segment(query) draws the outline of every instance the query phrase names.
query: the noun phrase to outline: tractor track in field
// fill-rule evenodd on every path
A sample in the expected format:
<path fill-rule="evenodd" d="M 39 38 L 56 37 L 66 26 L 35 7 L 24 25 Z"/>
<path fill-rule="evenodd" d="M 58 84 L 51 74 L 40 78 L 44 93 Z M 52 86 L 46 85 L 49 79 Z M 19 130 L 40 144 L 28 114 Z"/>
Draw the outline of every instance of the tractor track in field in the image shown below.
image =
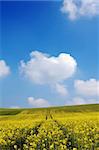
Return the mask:
<path fill-rule="evenodd" d="M 15 144 L 9 147 L 11 148 L 7 149 L 9 148 L 3 149 L 0 148 L 0 150 L 15 150 L 14 145 L 17 145 L 17 149 L 23 150 L 23 146 L 25 143 L 27 136 L 31 135 L 31 131 L 33 130 L 33 135 L 36 134 L 36 137 L 39 133 L 39 129 L 42 125 L 42 124 L 48 120 L 49 118 L 53 120 L 53 118 L 51 114 L 49 114 L 49 111 L 45 117 L 45 121 L 40 123 L 40 124 L 35 127 L 34 128 L 27 131 L 27 134 L 19 139 L 20 138 L 17 138 Z M 39 145 L 37 149 L 37 150 L 41 150 L 39 148 Z"/>
<path fill-rule="evenodd" d="M 74 142 L 75 140 L 73 136 L 73 135 L 66 136 L 68 135 L 68 130 L 67 130 L 65 126 L 64 128 L 64 125 L 59 123 L 57 120 L 56 121 L 50 112 L 49 113 L 50 117 L 53 121 L 54 122 L 56 123 L 60 130 L 62 130 L 64 137 L 68 139 L 67 141 L 67 145 L 66 145 L 68 149 L 68 150 L 72 150 L 74 148 L 78 148 L 78 146 L 76 142 Z"/>
<path fill-rule="evenodd" d="M 48 111 L 45 117 L 45 121 L 43 122 L 42 122 L 36 126 L 32 129 L 28 130 L 26 134 L 24 134 L 26 135 L 20 138 L 17 138 L 15 143 L 14 144 L 14 145 L 11 145 L 9 149 L 8 148 L 4 149 L 1 149 L 0 147 L 0 150 L 11 150 L 15 150 L 14 146 L 15 145 L 17 145 L 17 150 L 20 149 L 18 150 L 23 150 L 23 145 L 24 145 L 27 138 L 27 136 L 31 136 L 31 132 L 33 129 L 33 134 L 32 135 L 36 134 L 36 136 L 40 133 L 39 130 L 43 123 L 44 123 L 48 120 L 50 119 L 51 120 L 56 124 L 57 124 L 57 125 L 59 128 L 59 130 L 62 130 L 64 137 L 67 138 L 67 134 L 65 133 L 67 133 L 67 129 L 61 124 L 56 120 L 54 120 L 54 118 L 50 111 Z M 68 150 L 72 150 L 72 146 L 73 148 L 74 146 L 72 143 L 72 139 L 70 138 L 68 138 L 67 145 L 66 145 L 68 149 Z M 37 149 L 37 150 L 41 150 L 40 145 L 38 142 Z M 48 147 L 46 147 L 46 150 L 51 150 L 49 149 L 49 145 L 47 142 Z M 57 148 L 54 149 L 57 150 Z M 76 146 L 75 148 L 77 148 Z"/>
<path fill-rule="evenodd" d="M 68 134 L 68 130 L 67 130 L 65 126 L 64 128 L 64 125 L 59 123 L 57 120 L 53 120 L 58 126 L 60 129 L 61 130 L 62 130 L 64 136 L 66 136 L 64 137 L 68 139 L 67 142 L 66 147 L 67 145 L 68 150 L 72 150 L 74 148 L 78 148 L 77 142 L 75 140 L 73 136 L 73 134 Z M 68 135 L 70 136 L 67 136 Z M 75 142 L 74 143 L 74 141 L 75 141 Z"/>

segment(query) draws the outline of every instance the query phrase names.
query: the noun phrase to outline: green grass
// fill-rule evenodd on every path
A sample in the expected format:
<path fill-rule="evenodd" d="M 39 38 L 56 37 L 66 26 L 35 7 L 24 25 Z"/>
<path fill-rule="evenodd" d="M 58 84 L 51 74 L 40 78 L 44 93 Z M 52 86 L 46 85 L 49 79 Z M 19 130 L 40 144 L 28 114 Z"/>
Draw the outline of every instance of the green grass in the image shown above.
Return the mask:
<path fill-rule="evenodd" d="M 1 108 L 0 109 L 0 116 L 7 115 L 16 115 L 20 113 L 25 114 L 31 114 L 41 111 L 39 112 L 49 110 L 49 111 L 53 110 L 55 112 L 62 112 L 60 111 L 68 113 L 69 112 L 99 112 L 99 104 L 89 104 L 87 105 L 82 105 L 68 106 L 55 107 L 43 108 L 30 108 L 16 109 Z"/>
<path fill-rule="evenodd" d="M 22 109 L 0 109 L 0 115 L 15 115 L 23 111 Z"/>

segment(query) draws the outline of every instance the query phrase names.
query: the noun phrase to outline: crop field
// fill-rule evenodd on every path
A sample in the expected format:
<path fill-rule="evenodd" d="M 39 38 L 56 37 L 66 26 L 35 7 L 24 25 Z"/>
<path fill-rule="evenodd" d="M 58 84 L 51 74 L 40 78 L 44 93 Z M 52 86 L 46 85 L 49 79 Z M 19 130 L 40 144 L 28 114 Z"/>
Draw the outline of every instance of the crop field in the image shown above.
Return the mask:
<path fill-rule="evenodd" d="M 95 104 L 91 105 L 86 105 L 72 106 L 56 107 L 48 108 L 26 109 L 0 109 L 0 150 L 99 150 L 99 104 Z"/>

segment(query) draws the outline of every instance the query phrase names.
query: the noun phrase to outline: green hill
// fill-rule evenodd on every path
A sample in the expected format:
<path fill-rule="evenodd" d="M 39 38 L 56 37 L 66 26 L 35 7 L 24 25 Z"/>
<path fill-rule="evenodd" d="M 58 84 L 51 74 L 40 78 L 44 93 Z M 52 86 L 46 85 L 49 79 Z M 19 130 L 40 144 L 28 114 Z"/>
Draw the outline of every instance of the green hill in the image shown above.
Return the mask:
<path fill-rule="evenodd" d="M 11 109 L 7 108 L 0 108 L 0 115 L 15 115 L 21 113 L 27 114 L 31 114 L 37 111 L 37 112 L 40 111 L 40 112 L 43 111 L 52 111 L 57 112 L 61 111 L 59 112 L 63 111 L 67 113 L 70 112 L 99 112 L 99 104 L 89 104 L 85 105 L 78 105 L 66 106 L 56 107 L 42 108 L 29 108 L 15 109 L 9 108 Z"/>

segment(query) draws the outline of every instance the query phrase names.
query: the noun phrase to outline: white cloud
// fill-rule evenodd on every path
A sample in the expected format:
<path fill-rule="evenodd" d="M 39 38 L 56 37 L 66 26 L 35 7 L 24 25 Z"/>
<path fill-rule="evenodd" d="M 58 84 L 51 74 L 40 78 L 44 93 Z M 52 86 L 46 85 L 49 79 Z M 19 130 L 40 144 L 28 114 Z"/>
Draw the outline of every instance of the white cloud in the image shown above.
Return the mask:
<path fill-rule="evenodd" d="M 54 88 L 59 94 L 63 96 L 67 96 L 68 95 L 68 91 L 66 87 L 64 85 L 60 84 L 56 84 L 54 87 Z"/>
<path fill-rule="evenodd" d="M 46 100 L 42 98 L 35 99 L 34 97 L 28 97 L 28 103 L 33 107 L 46 107 L 50 106 L 49 102 Z"/>
<path fill-rule="evenodd" d="M 82 104 L 86 104 L 86 100 L 80 97 L 74 97 L 72 101 L 74 102 L 72 103 L 78 105 Z"/>
<path fill-rule="evenodd" d="M 67 91 L 62 83 L 65 80 L 73 76 L 76 70 L 77 64 L 75 59 L 69 54 L 64 53 L 60 53 L 59 56 L 55 57 L 56 56 L 49 56 L 48 54 L 42 53 L 38 51 L 33 51 L 30 55 L 30 60 L 26 62 L 22 61 L 21 62 L 20 68 L 21 74 L 25 76 L 27 78 L 34 83 L 39 84 L 47 84 L 51 87 L 55 86 L 56 91 L 61 94 L 65 95 L 67 92 Z"/>
<path fill-rule="evenodd" d="M 15 109 L 19 109 L 21 107 L 17 106 L 12 106 L 9 108 Z"/>
<path fill-rule="evenodd" d="M 69 19 L 74 20 L 83 16 L 84 18 L 84 16 L 87 17 L 93 17 L 99 15 L 99 0 L 65 0 L 63 1 L 63 5 L 61 9 L 61 10 L 64 14 L 68 14 Z"/>
<path fill-rule="evenodd" d="M 73 103 L 73 104 L 77 105 L 84 104 L 91 104 L 96 103 L 96 99 L 87 99 L 80 97 L 74 97 L 72 101 Z"/>
<path fill-rule="evenodd" d="M 9 75 L 10 71 L 10 67 L 8 66 L 4 60 L 0 60 L 0 78 L 4 77 L 8 75 Z"/>
<path fill-rule="evenodd" d="M 90 79 L 86 81 L 82 80 L 76 80 L 74 84 L 74 88 L 75 87 L 77 93 L 82 95 L 85 96 L 99 96 L 99 81 L 98 81 L 95 79 Z"/>

